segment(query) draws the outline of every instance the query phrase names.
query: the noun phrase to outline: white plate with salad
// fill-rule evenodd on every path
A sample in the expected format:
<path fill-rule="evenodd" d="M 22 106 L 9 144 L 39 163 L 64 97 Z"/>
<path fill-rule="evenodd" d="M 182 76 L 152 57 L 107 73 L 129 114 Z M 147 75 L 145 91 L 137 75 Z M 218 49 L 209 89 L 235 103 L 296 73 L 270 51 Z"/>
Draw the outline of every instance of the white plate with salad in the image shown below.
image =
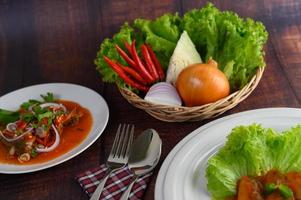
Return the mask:
<path fill-rule="evenodd" d="M 15 174 L 32 172 L 48 168 L 57 165 L 70 159 L 82 152 L 95 142 L 98 137 L 102 134 L 107 124 L 109 116 L 109 109 L 104 99 L 96 92 L 88 88 L 79 85 L 64 83 L 50 83 L 26 87 L 12 92 L 0 97 L 0 173 Z"/>
<path fill-rule="evenodd" d="M 165 160 L 161 168 L 156 182 L 155 195 L 155 200 L 166 200 L 170 199 L 177 200 L 211 199 L 208 190 L 208 185 L 211 189 L 215 187 L 222 188 L 223 185 L 212 183 L 217 180 L 210 181 L 210 187 L 206 176 L 208 164 L 208 160 L 211 160 L 224 145 L 232 129 L 237 126 L 248 126 L 255 123 L 259 124 L 265 128 L 270 128 L 274 130 L 278 133 L 287 130 L 287 132 L 294 132 L 301 133 L 300 128 L 291 128 L 301 123 L 301 109 L 291 108 L 267 108 L 243 112 L 231 115 L 211 122 L 201 127 L 194 131 L 185 138 L 173 149 Z M 272 162 L 282 170 L 285 171 L 291 167 L 285 164 L 290 163 L 290 159 L 281 158 L 278 160 L 286 160 L 282 163 Z M 215 190 L 216 194 L 215 198 L 218 199 L 218 195 L 222 195 L 223 192 Z M 223 171 L 227 171 L 226 168 L 219 171 L 219 177 L 222 177 Z M 294 143 L 298 144 L 297 141 L 299 137 L 293 139 Z M 287 147 L 293 148 L 294 145 L 290 144 Z M 287 156 L 278 152 L 279 156 Z M 292 163 L 300 163 L 296 161 L 292 160 Z M 213 177 L 212 170 L 209 176 Z M 255 154 L 262 155 L 260 151 Z M 289 152 L 286 148 L 283 152 Z M 298 169 L 295 165 L 293 169 Z M 235 191 L 236 186 L 233 186 Z M 240 140 L 244 140 L 242 137 Z M 230 157 L 226 158 L 230 160 Z M 230 175 L 228 177 L 234 177 Z M 285 147 L 286 145 L 281 145 Z"/>

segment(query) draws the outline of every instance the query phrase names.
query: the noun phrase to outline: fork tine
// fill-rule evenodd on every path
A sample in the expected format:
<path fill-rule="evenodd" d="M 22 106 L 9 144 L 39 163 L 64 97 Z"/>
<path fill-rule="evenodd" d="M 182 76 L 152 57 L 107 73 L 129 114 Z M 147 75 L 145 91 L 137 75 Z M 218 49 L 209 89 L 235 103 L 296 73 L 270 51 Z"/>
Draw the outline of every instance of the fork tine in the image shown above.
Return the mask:
<path fill-rule="evenodd" d="M 110 155 L 115 155 L 115 153 L 116 153 L 119 140 L 120 136 L 120 131 L 122 124 L 119 124 L 116 134 L 114 140 L 113 145 L 111 150 Z"/>
<path fill-rule="evenodd" d="M 125 157 L 129 157 L 130 152 L 132 143 L 133 141 L 134 127 L 134 125 L 132 125 L 132 126 L 129 139 L 127 143 L 126 152 L 125 153 Z"/>
<path fill-rule="evenodd" d="M 124 141 L 123 141 L 124 139 L 126 124 L 123 124 L 123 125 L 120 137 L 118 143 L 116 152 L 114 156 L 115 157 L 120 157 L 122 148 L 122 145 Z"/>
<path fill-rule="evenodd" d="M 129 134 L 130 130 L 129 132 L 130 126 L 130 124 L 128 124 L 126 128 L 126 130 L 123 143 L 122 148 L 120 154 L 122 157 L 125 157 L 126 151 L 126 147 L 129 139 L 130 133 Z"/>

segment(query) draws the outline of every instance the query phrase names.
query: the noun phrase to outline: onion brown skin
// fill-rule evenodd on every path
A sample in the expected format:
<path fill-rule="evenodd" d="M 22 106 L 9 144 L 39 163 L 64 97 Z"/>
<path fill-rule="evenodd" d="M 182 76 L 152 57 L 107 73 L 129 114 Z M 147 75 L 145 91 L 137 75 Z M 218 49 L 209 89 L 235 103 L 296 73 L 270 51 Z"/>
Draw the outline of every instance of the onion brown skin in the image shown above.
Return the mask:
<path fill-rule="evenodd" d="M 230 93 L 230 85 L 228 80 L 224 73 L 217 68 L 217 64 L 214 60 L 210 59 L 208 63 L 194 64 L 189 66 L 182 70 L 177 79 L 176 83 L 176 87 L 180 95 L 186 106 L 190 107 L 195 106 L 199 106 L 205 104 L 214 102 L 229 95 Z"/>

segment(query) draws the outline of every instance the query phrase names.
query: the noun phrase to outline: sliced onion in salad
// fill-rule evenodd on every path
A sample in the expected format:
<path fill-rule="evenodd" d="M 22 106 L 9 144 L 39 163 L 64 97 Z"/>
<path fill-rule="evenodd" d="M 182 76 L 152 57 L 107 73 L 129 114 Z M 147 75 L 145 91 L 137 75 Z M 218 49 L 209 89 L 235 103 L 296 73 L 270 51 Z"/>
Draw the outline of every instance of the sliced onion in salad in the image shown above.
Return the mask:
<path fill-rule="evenodd" d="M 42 128 L 44 127 L 39 127 L 35 129 L 35 134 L 41 138 L 43 138 L 47 136 L 47 132 Z"/>
<path fill-rule="evenodd" d="M 41 108 L 52 107 L 57 107 L 62 108 L 65 113 L 67 110 L 65 106 L 63 104 L 59 103 L 44 103 L 39 105 Z M 33 107 L 37 106 L 35 105 L 32 106 L 28 108 L 30 109 L 28 110 L 33 111 Z"/>
<path fill-rule="evenodd" d="M 54 130 L 55 134 L 55 142 L 49 147 L 41 148 L 43 147 L 36 147 L 36 150 L 38 153 L 47 152 L 53 151 L 59 144 L 60 142 L 60 136 L 57 129 L 56 128 L 52 123 L 52 129 Z"/>
<path fill-rule="evenodd" d="M 14 122 L 15 123 L 8 123 L 6 127 L 7 130 L 11 132 L 15 132 L 17 129 L 18 125 Z"/>
<path fill-rule="evenodd" d="M 0 131 L 1 138 L 2 136 L 3 138 L 4 139 L 8 142 L 13 142 L 18 140 L 22 138 L 27 134 L 33 130 L 33 128 L 31 127 L 27 127 L 25 132 L 18 136 L 13 138 L 9 138 L 4 135 L 2 131 Z"/>

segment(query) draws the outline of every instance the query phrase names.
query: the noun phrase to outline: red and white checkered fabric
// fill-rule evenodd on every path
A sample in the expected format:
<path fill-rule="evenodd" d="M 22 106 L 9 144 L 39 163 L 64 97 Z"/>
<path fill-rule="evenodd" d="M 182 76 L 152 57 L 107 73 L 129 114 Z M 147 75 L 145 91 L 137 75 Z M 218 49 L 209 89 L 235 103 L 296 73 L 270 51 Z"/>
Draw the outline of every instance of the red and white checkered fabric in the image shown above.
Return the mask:
<path fill-rule="evenodd" d="M 99 200 L 119 200 L 123 192 L 127 187 L 130 183 L 131 179 L 133 175 L 127 167 L 119 170 L 111 174 L 106 183 L 102 193 Z M 104 176 L 105 176 L 107 169 L 105 165 L 101 165 L 101 166 L 91 169 L 80 174 L 76 176 L 76 179 L 85 192 L 90 196 L 91 196 L 97 187 L 97 186 Z M 145 190 L 148 182 L 149 182 L 152 172 L 150 172 L 137 180 L 132 189 L 129 199 L 132 200 L 138 200 L 142 199 Z"/>

